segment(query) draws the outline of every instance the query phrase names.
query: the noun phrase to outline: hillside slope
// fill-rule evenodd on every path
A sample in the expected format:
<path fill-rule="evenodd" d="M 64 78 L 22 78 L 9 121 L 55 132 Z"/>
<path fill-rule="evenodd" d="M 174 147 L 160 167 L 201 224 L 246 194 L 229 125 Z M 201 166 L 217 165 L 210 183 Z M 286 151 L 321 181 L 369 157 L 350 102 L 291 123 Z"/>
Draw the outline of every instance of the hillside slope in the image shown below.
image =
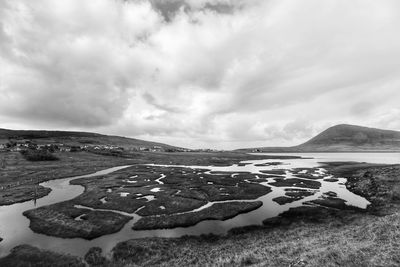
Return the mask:
<path fill-rule="evenodd" d="M 372 150 L 370 151 L 400 150 L 400 132 L 396 131 L 378 129 L 352 125 L 340 124 L 329 128 L 308 141 L 296 147 L 302 150 L 313 150 L 317 151 L 322 150 L 340 151 L 347 150 Z"/>
<path fill-rule="evenodd" d="M 344 124 L 340 124 L 329 128 L 319 134 L 308 141 L 297 146 L 289 147 L 267 147 L 248 149 L 242 149 L 241 151 L 279 152 L 358 152 L 368 151 L 373 152 L 379 152 L 400 151 L 400 131 L 385 130 L 360 126 Z"/>
<path fill-rule="evenodd" d="M 164 148 L 175 148 L 169 145 L 155 142 L 146 141 L 138 139 L 116 136 L 111 136 L 95 133 L 85 132 L 63 131 L 30 130 L 18 130 L 0 129 L 0 143 L 5 143 L 11 140 L 31 140 L 38 144 L 57 143 L 62 143 L 68 145 L 80 145 L 84 144 L 91 145 L 110 145 L 119 146 L 127 148 L 132 148 L 145 147 L 150 148 L 156 146 Z"/>
<path fill-rule="evenodd" d="M 345 124 L 341 124 L 329 128 L 306 142 L 296 147 L 298 150 L 317 151 L 351 151 L 355 150 L 360 151 L 377 151 L 400 150 L 400 132 L 396 131 L 385 130 Z"/>

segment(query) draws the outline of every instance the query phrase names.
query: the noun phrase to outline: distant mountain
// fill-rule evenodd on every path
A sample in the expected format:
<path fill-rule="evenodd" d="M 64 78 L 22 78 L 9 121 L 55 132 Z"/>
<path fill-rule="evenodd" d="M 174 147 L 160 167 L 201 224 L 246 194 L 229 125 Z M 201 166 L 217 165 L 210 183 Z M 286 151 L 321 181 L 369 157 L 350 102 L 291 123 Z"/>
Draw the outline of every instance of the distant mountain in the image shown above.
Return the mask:
<path fill-rule="evenodd" d="M 291 147 L 268 147 L 248 149 L 241 149 L 241 151 L 251 151 L 274 152 L 351 152 L 364 151 L 377 152 L 400 151 L 400 131 L 385 130 L 345 124 L 341 124 L 329 128 L 319 134 L 308 141 L 300 145 Z"/>
<path fill-rule="evenodd" d="M 138 139 L 116 136 L 102 135 L 102 134 L 86 132 L 62 131 L 31 130 L 17 130 L 1 129 L 0 127 L 0 144 L 8 142 L 10 140 L 31 140 L 38 144 L 61 143 L 68 145 L 110 145 L 119 146 L 127 148 L 138 148 L 142 147 L 147 148 L 159 147 L 164 149 L 171 148 L 177 148 L 175 147 L 161 143 L 146 141 Z"/>

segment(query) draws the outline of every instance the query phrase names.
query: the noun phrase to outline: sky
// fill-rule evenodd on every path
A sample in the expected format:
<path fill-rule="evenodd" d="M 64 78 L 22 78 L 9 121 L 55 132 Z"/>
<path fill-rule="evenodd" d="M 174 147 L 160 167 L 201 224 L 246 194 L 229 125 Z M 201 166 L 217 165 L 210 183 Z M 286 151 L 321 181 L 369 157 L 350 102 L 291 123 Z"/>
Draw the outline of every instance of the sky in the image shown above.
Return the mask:
<path fill-rule="evenodd" d="M 400 1 L 394 0 L 176 0 L 34 0 L 1 0 L 0 5 L 0 128 L 78 130 L 125 136 L 166 143 L 182 147 L 228 149 L 264 146 L 286 146 L 299 144 L 321 131 L 336 124 L 346 123 L 400 131 Z"/>

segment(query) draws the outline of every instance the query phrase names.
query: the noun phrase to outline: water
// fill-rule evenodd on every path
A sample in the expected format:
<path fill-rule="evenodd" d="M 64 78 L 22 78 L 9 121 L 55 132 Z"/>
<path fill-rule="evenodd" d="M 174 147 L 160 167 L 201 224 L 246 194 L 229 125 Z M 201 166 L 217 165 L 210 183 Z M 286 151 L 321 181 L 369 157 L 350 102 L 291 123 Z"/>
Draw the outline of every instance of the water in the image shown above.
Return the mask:
<path fill-rule="evenodd" d="M 130 166 L 119 166 L 96 172 L 92 174 L 48 181 L 40 184 L 53 190 L 50 194 L 42 198 L 36 200 L 36 206 L 34 200 L 7 206 L 0 206 L 0 235 L 4 240 L 0 244 L 0 255 L 2 256 L 8 253 L 11 248 L 21 244 L 29 244 L 39 247 L 51 249 L 54 245 L 58 251 L 63 251 L 65 247 L 69 253 L 68 247 L 71 245 L 71 240 L 51 237 L 45 235 L 34 233 L 29 227 L 29 219 L 22 215 L 23 212 L 27 210 L 68 200 L 76 197 L 84 192 L 84 188 L 79 185 L 71 185 L 69 182 L 73 179 L 103 175 L 125 168 Z"/>
<path fill-rule="evenodd" d="M 66 239 L 48 236 L 34 233 L 29 227 L 29 220 L 22 215 L 23 211 L 42 206 L 47 205 L 74 198 L 83 192 L 83 186 L 69 184 L 70 181 L 77 178 L 107 174 L 129 166 L 122 166 L 108 169 L 92 174 L 50 181 L 41 184 L 52 189 L 51 193 L 47 196 L 37 200 L 36 207 L 32 201 L 0 207 L 0 236 L 4 239 L 0 244 L 0 256 L 6 255 L 11 248 L 20 244 L 28 244 L 42 248 L 82 256 L 93 246 L 100 246 L 107 254 L 119 242 L 133 238 L 152 237 L 158 236 L 165 237 L 178 237 L 184 235 L 194 235 L 211 233 L 224 234 L 231 228 L 255 224 L 261 224 L 264 219 L 275 216 L 293 207 L 301 206 L 304 202 L 319 198 L 325 193 L 331 191 L 337 193 L 337 197 L 345 200 L 347 205 L 364 208 L 369 204 L 367 200 L 348 191 L 344 185 L 346 178 L 341 178 L 336 182 L 327 182 L 322 179 L 327 176 L 322 168 L 317 169 L 316 175 L 321 176 L 321 186 L 318 190 L 314 190 L 315 194 L 282 206 L 271 200 L 285 194 L 286 187 L 276 187 L 269 184 L 275 180 L 272 178 L 262 184 L 272 188 L 272 192 L 257 199 L 263 202 L 263 206 L 258 209 L 248 213 L 239 215 L 226 221 L 203 221 L 193 227 L 143 231 L 134 231 L 130 228 L 141 217 L 135 214 L 131 214 L 134 218 L 124 226 L 122 230 L 117 233 L 103 236 L 90 241 L 78 238 Z M 291 168 L 309 168 L 320 167 L 319 162 L 336 161 L 351 161 L 393 164 L 400 163 L 400 153 L 291 153 L 290 155 L 306 157 L 302 159 L 293 159 L 279 160 L 275 159 L 242 161 L 248 165 L 242 166 L 235 165 L 227 167 L 199 166 L 189 166 L 193 168 L 209 169 L 209 172 L 216 171 L 232 172 L 232 176 L 238 172 L 249 172 L 261 175 L 261 170 L 286 169 L 285 177 L 292 178 Z M 254 166 L 258 163 L 282 162 L 282 165 Z M 195 210 L 200 210 L 219 202 L 211 202 Z M 155 181 L 161 185 L 164 175 Z M 274 153 L 274 155 L 288 155 L 288 153 L 282 154 Z M 131 181 L 137 177 L 131 176 Z M 247 202 L 256 200 L 243 200 Z"/>

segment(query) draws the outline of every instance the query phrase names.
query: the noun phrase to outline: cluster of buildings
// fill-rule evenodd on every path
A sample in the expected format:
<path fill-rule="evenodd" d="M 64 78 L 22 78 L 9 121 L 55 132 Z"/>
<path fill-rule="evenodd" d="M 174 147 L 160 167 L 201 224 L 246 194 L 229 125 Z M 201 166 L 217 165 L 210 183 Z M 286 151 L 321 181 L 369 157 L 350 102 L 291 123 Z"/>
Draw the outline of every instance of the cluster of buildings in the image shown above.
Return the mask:
<path fill-rule="evenodd" d="M 30 140 L 19 140 L 15 141 L 9 141 L 6 143 L 0 143 L 0 151 L 7 151 L 18 152 L 29 149 L 32 150 L 47 150 L 51 152 L 66 152 L 89 151 L 122 151 L 151 152 L 214 152 L 214 150 L 208 149 L 199 149 L 195 150 L 182 148 L 168 147 L 164 147 L 156 145 L 152 146 L 136 146 L 122 147 L 114 145 L 107 144 L 105 145 L 93 144 L 71 145 L 67 144 L 59 143 L 37 144 Z"/>
<path fill-rule="evenodd" d="M 164 149 L 162 147 L 158 146 L 154 146 L 152 147 L 137 147 L 131 148 L 131 150 L 136 151 L 144 151 L 159 152 L 164 151 Z"/>
<path fill-rule="evenodd" d="M 13 142 L 4 143 L 0 144 L 0 151 L 6 151 L 17 152 L 29 149 L 34 150 L 47 150 L 53 152 L 75 152 L 79 151 L 98 150 L 125 150 L 121 147 L 110 145 L 69 145 L 61 143 L 39 144 L 34 143 L 30 141 L 25 141 L 19 142 L 11 141 Z"/>
<path fill-rule="evenodd" d="M 28 140 L 29 141 L 11 141 L 7 143 L 0 144 L 0 151 L 8 151 L 17 152 L 29 149 L 34 150 L 47 150 L 51 152 L 66 152 L 89 151 L 121 151 L 125 150 L 129 151 L 146 152 L 188 152 L 193 151 L 189 149 L 177 148 L 167 148 L 160 146 L 155 145 L 153 146 L 133 146 L 126 148 L 114 145 L 85 144 L 83 145 L 69 145 L 61 143 L 37 144 L 33 142 Z"/>

